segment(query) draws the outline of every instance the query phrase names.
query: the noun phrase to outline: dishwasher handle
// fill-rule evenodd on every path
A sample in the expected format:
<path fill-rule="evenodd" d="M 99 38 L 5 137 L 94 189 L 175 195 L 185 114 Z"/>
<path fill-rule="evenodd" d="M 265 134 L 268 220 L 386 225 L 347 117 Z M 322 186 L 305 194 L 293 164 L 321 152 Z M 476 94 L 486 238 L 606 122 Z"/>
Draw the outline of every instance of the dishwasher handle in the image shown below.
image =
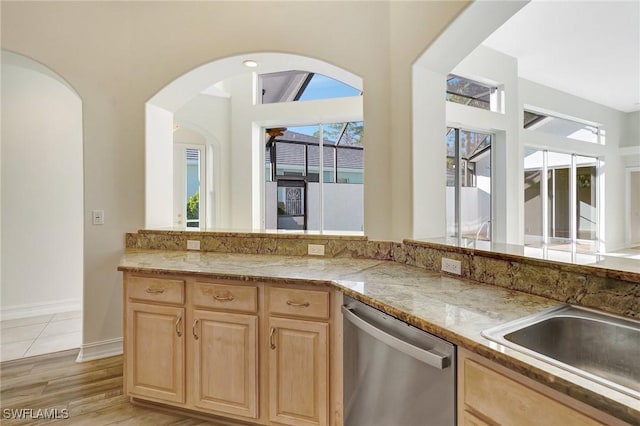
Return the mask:
<path fill-rule="evenodd" d="M 363 331 L 380 341 L 428 365 L 441 370 L 448 368 L 450 365 L 450 360 L 448 356 L 444 356 L 415 346 L 384 331 L 376 327 L 358 316 L 355 312 L 344 306 L 341 307 L 344 318 Z"/>

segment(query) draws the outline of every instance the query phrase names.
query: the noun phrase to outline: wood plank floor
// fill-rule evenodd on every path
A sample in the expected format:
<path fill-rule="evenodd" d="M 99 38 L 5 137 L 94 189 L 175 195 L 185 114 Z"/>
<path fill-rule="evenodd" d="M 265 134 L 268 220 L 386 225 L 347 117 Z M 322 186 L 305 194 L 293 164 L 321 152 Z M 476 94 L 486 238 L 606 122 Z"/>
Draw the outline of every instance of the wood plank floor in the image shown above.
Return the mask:
<path fill-rule="evenodd" d="M 24 425 L 56 423 L 75 425 L 97 426 L 102 425 L 129 425 L 222 426 L 223 423 L 206 421 L 185 416 L 180 413 L 172 413 L 131 404 L 123 394 L 123 369 L 122 356 L 113 357 L 81 363 L 75 362 L 79 350 L 72 350 L 0 363 L 0 424 L 5 425 Z M 68 410 L 68 419 L 44 419 L 42 413 L 38 419 L 38 409 L 58 409 L 60 418 L 63 414 L 63 409 Z M 12 410 L 32 409 L 32 413 L 22 412 L 28 418 L 18 419 L 12 418 Z"/>

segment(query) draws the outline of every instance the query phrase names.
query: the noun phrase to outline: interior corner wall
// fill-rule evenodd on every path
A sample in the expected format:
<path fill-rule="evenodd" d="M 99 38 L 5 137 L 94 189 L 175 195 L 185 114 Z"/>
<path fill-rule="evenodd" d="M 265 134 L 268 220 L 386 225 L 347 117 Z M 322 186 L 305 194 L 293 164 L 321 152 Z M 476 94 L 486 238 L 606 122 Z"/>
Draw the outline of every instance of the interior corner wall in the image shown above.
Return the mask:
<path fill-rule="evenodd" d="M 26 58 L 12 58 L 22 63 L 16 64 L 5 56 L 19 57 L 8 52 L 3 52 L 2 77 L 2 178 L 1 201 L 2 211 L 2 268 L 1 305 L 3 319 L 69 310 L 81 310 L 83 273 L 83 196 L 82 139 L 82 101 L 64 82 L 50 76 L 49 70 L 41 71 L 42 66 Z"/>

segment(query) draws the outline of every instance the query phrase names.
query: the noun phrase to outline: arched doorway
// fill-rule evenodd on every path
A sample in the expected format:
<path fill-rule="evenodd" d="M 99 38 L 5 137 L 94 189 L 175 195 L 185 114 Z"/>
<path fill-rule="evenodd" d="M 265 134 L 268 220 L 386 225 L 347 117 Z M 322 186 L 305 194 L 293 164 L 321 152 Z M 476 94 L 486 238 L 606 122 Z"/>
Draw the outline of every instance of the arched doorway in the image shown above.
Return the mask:
<path fill-rule="evenodd" d="M 82 101 L 73 88 L 55 72 L 40 63 L 16 53 L 2 51 L 2 257 L 2 361 L 80 347 L 82 339 L 83 235 L 83 170 Z"/>

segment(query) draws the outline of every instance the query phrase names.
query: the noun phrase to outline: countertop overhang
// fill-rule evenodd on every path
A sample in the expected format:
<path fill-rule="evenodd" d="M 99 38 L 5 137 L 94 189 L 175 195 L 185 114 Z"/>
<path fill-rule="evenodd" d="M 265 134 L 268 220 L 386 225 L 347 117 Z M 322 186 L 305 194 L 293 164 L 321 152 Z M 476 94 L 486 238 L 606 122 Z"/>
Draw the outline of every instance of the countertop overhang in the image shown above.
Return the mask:
<path fill-rule="evenodd" d="M 483 356 L 593 407 L 632 424 L 640 424 L 640 401 L 634 398 L 488 340 L 481 336 L 481 331 L 536 312 L 562 305 L 557 301 L 545 298 L 384 260 L 219 253 L 206 252 L 126 249 L 118 268 L 119 271 L 145 274 L 195 275 L 214 279 L 229 279 L 285 285 L 302 283 L 333 286 L 343 293 L 381 310 L 410 324 L 447 340 L 454 344 Z"/>

